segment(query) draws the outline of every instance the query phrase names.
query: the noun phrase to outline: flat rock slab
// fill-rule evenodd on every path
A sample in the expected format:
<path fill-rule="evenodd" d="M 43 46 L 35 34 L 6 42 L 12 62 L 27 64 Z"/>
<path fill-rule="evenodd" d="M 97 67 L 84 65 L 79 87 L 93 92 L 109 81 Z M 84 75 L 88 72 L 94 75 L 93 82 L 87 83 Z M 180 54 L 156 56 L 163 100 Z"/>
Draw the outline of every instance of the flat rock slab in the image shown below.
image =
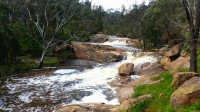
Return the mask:
<path fill-rule="evenodd" d="M 114 48 L 110 46 L 104 45 L 95 45 L 86 43 L 78 42 L 72 42 L 72 46 L 73 46 L 76 57 L 80 59 L 85 59 L 95 61 L 100 63 L 109 62 L 117 62 L 122 60 L 124 55 L 119 52 Z"/>
<path fill-rule="evenodd" d="M 87 103 L 83 104 L 77 104 L 71 105 L 57 109 L 56 112 L 113 112 L 117 110 L 115 109 L 119 106 L 113 105 L 106 105 L 103 103 Z"/>
<path fill-rule="evenodd" d="M 136 71 L 136 74 L 139 75 L 149 75 L 149 76 L 153 75 L 157 75 L 166 71 L 156 63 L 152 65 L 152 66 L 145 70 L 140 71 Z"/>

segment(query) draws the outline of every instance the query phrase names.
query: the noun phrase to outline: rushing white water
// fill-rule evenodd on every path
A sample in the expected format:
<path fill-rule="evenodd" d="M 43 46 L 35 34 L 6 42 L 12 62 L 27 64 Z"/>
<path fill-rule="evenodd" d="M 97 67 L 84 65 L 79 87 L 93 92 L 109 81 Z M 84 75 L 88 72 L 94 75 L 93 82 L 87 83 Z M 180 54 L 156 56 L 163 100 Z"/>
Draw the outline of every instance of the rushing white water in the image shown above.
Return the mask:
<path fill-rule="evenodd" d="M 115 63 L 104 65 L 97 65 L 91 69 L 86 69 L 82 71 L 75 69 L 59 69 L 53 72 L 52 71 L 52 75 L 45 75 L 45 74 L 37 76 L 33 76 L 13 77 L 9 80 L 7 80 L 5 86 L 7 94 L 1 97 L 0 98 L 0 110 L 9 111 L 20 111 L 18 112 L 28 111 L 32 112 L 47 111 L 55 109 L 57 105 L 65 105 L 79 103 L 83 103 L 102 102 L 108 104 L 112 104 L 116 105 L 119 104 L 118 100 L 115 95 L 115 90 L 108 83 L 114 80 L 118 77 L 118 68 L 124 63 L 132 63 L 136 66 L 140 66 L 145 63 L 153 63 L 157 62 L 157 58 L 150 56 L 142 56 L 140 57 L 134 56 L 132 52 L 126 52 L 127 56 L 124 60 Z M 105 45 L 109 45 L 118 48 L 119 46 L 125 48 L 127 47 L 127 43 L 125 43 L 125 39 L 116 40 L 103 43 L 101 44 Z M 140 77 L 134 74 L 132 77 L 133 80 Z M 130 49 L 139 51 L 135 48 L 134 48 Z M 111 38 L 114 39 L 116 38 Z"/>
<path fill-rule="evenodd" d="M 101 43 L 91 43 L 89 44 L 100 45 L 108 45 L 118 49 L 121 49 L 131 51 L 138 51 L 138 52 L 142 50 L 129 46 L 129 43 L 128 45 L 127 40 L 129 40 L 129 38 L 119 38 L 115 36 L 109 36 L 108 40 L 109 39 L 107 42 Z"/>

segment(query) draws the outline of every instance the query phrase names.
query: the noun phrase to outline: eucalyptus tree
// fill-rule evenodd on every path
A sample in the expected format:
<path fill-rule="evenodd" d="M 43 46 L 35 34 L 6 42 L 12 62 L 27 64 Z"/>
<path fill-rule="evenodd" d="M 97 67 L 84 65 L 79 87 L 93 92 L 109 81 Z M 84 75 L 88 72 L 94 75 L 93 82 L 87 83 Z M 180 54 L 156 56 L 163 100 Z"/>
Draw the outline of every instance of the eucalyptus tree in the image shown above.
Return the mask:
<path fill-rule="evenodd" d="M 193 72 L 197 72 L 197 44 L 199 35 L 200 19 L 200 0 L 182 0 L 182 3 L 184 7 L 186 14 L 186 18 L 187 18 L 190 30 L 190 53 L 191 51 L 190 60 L 190 71 Z"/>
<path fill-rule="evenodd" d="M 76 0 L 30 0 L 32 1 L 27 1 L 26 9 L 26 13 L 25 30 L 26 34 L 36 42 L 39 44 L 42 49 L 42 52 L 39 65 L 38 68 L 41 68 L 43 64 L 44 58 L 47 51 L 50 47 L 62 41 L 62 42 L 71 40 L 72 38 L 68 40 L 62 39 L 61 40 L 58 36 L 60 32 L 61 34 L 62 29 L 66 27 L 66 25 L 69 21 L 74 15 L 74 13 L 75 5 L 80 2 Z M 36 36 L 31 33 L 33 30 L 33 25 L 34 27 L 38 33 L 38 35 Z"/>

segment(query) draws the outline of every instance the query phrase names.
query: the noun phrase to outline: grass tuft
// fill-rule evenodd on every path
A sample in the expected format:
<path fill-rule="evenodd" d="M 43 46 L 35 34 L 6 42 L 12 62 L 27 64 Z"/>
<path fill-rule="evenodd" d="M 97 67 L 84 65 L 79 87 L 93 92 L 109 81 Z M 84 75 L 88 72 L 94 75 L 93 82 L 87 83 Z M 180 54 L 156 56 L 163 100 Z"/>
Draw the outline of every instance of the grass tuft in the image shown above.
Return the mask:
<path fill-rule="evenodd" d="M 176 111 L 170 106 L 170 99 L 171 95 L 174 91 L 171 86 L 172 79 L 172 75 L 168 72 L 166 72 L 155 78 L 155 79 L 159 79 L 164 78 L 164 81 L 160 82 L 159 84 L 147 86 L 142 85 L 137 87 L 137 88 L 134 94 L 133 93 L 133 98 L 134 98 L 141 95 L 147 94 L 151 94 L 153 95 L 153 99 L 148 100 L 143 102 L 138 103 L 136 106 L 132 106 L 131 108 L 131 112 L 140 112 L 144 111 L 159 112 L 172 112 Z M 159 99 L 160 94 L 163 94 L 164 96 L 160 98 Z"/>

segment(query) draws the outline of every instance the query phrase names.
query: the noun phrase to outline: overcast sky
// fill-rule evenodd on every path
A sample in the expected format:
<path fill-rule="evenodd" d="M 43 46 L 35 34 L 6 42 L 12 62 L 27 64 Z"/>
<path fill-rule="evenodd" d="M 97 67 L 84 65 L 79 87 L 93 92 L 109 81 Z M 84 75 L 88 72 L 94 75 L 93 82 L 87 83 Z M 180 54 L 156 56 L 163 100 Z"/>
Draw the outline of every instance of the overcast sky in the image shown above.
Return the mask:
<path fill-rule="evenodd" d="M 121 9 L 122 5 L 123 5 L 127 8 L 129 8 L 131 5 L 137 3 L 135 4 L 140 4 L 144 1 L 145 1 L 146 5 L 147 3 L 148 5 L 149 1 L 150 0 L 88 0 L 92 2 L 92 5 L 99 5 L 103 6 L 105 10 L 112 8 L 115 9 Z"/>

